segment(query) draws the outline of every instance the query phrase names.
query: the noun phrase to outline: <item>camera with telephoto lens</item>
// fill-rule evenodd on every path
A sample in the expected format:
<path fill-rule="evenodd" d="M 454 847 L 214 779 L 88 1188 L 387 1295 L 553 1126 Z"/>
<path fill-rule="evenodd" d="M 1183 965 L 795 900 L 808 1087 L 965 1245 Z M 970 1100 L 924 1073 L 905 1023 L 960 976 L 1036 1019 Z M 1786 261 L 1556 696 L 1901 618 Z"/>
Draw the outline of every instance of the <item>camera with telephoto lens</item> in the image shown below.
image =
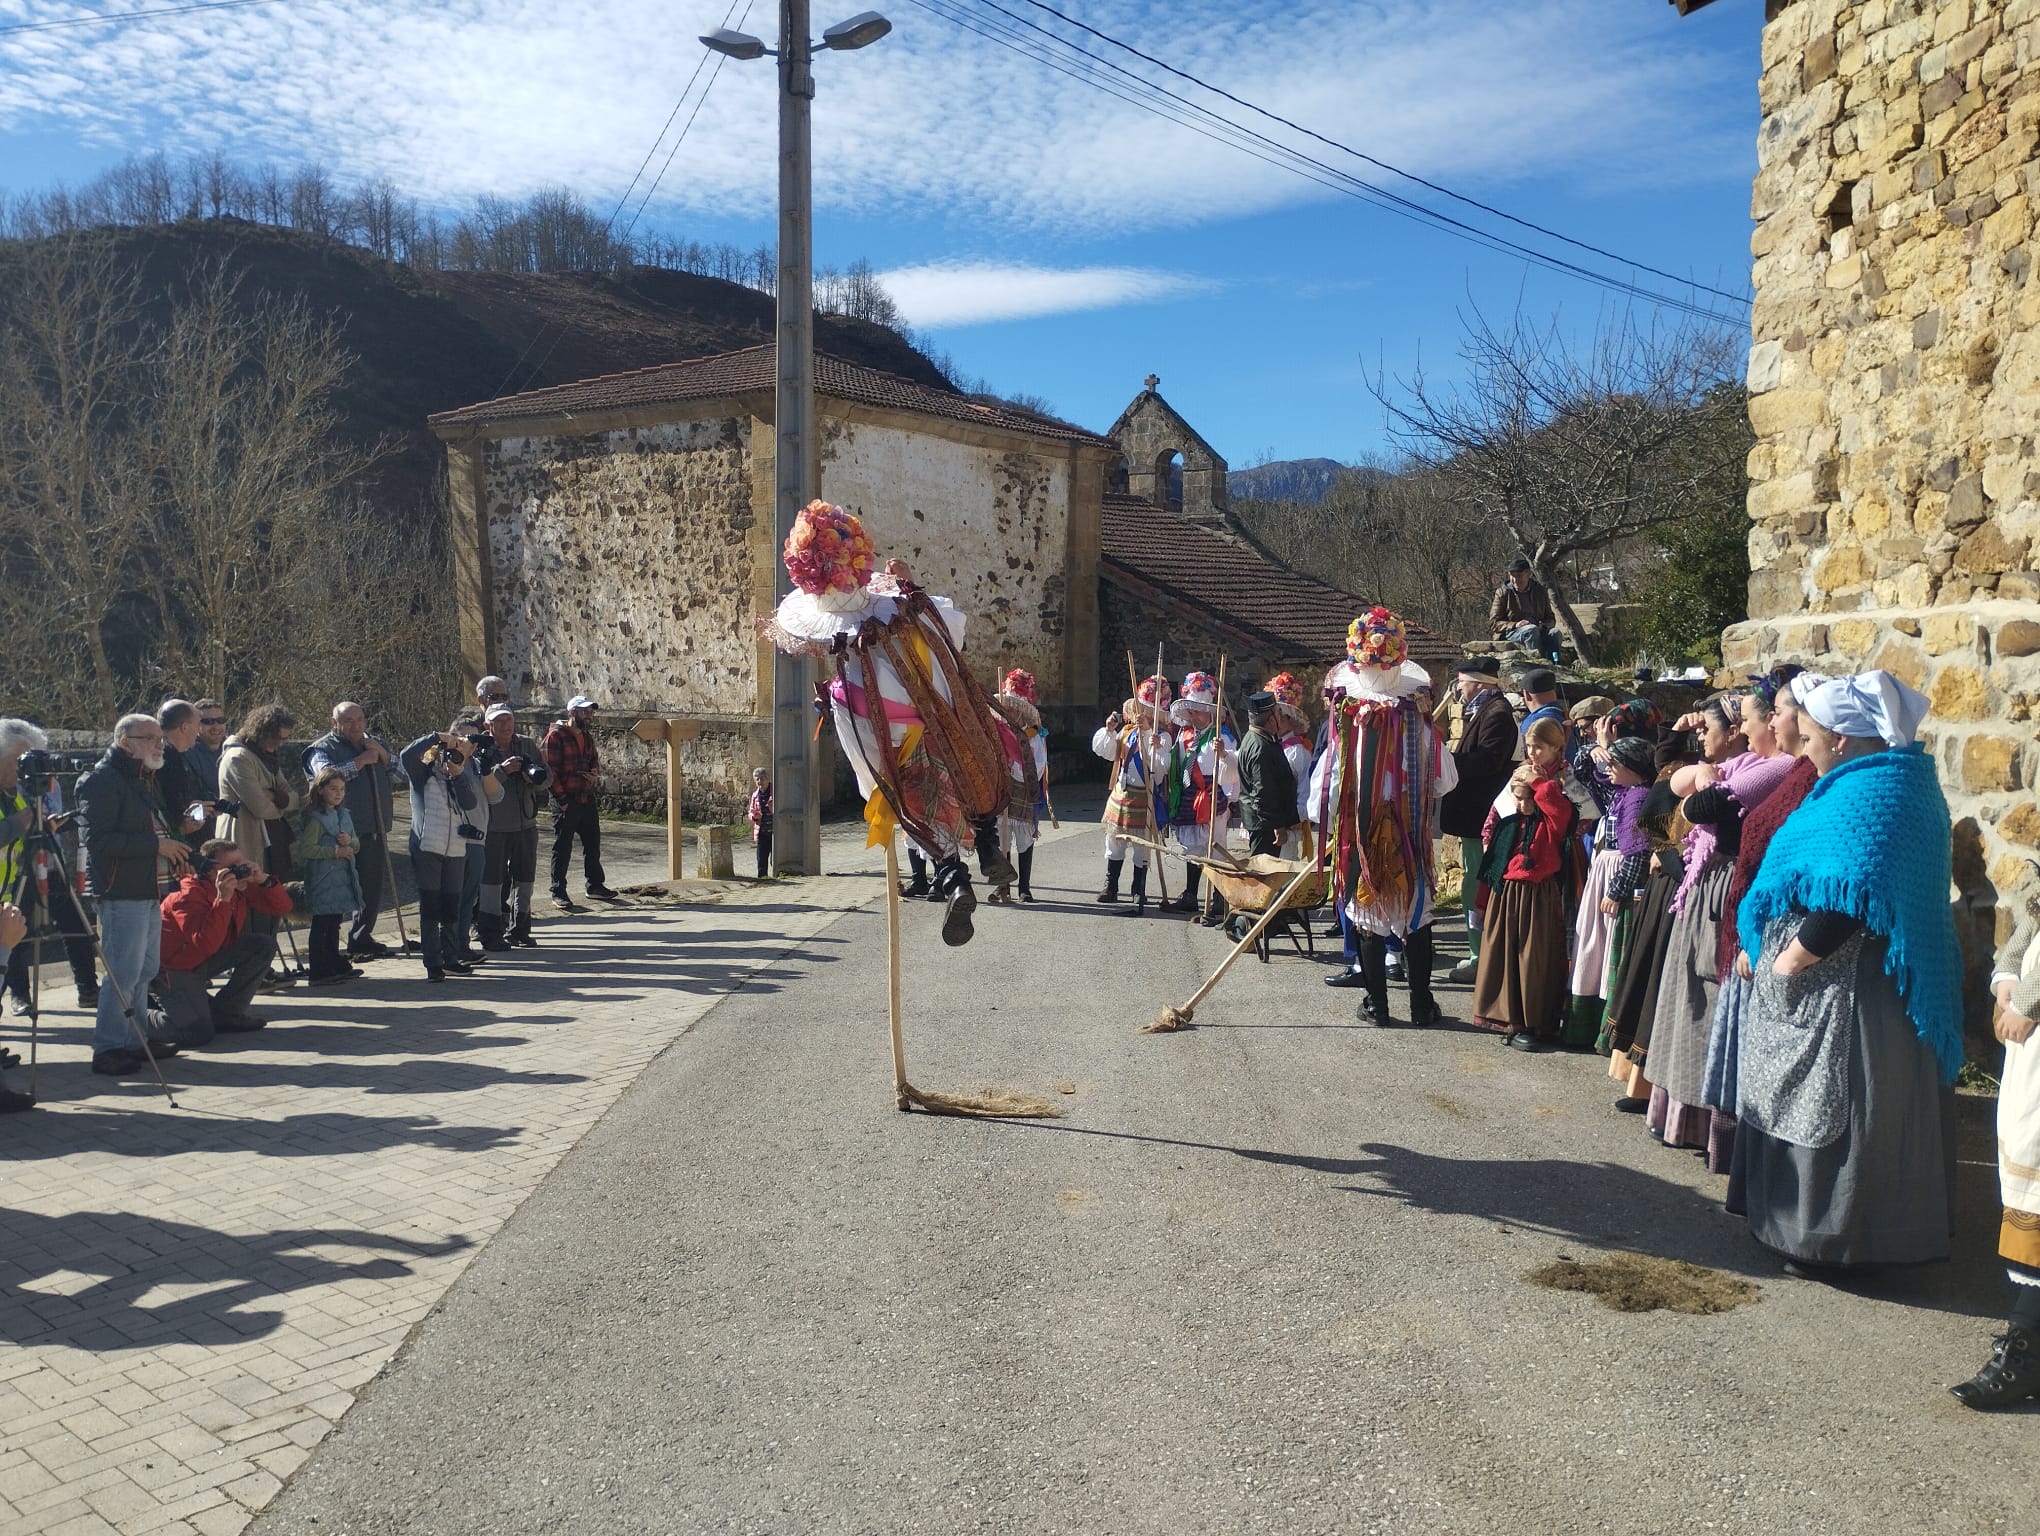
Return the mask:
<path fill-rule="evenodd" d="M 484 841 L 486 836 L 483 830 L 464 821 L 457 825 L 455 829 L 459 836 L 470 841 Z"/>
<path fill-rule="evenodd" d="M 216 858 L 194 850 L 187 856 L 191 872 L 203 879 L 211 877 L 217 869 L 224 868 L 237 877 L 245 880 L 254 877 L 256 871 L 239 852 L 226 859 Z"/>
<path fill-rule="evenodd" d="M 483 733 L 467 735 L 463 738 L 468 744 L 469 750 L 468 754 L 480 773 L 490 773 L 502 762 L 502 755 L 491 734 Z"/>
<path fill-rule="evenodd" d="M 42 750 L 32 750 L 23 754 L 19 761 L 19 776 L 26 781 L 46 781 L 60 775 L 74 775 L 89 771 L 98 760 L 90 755 Z"/>

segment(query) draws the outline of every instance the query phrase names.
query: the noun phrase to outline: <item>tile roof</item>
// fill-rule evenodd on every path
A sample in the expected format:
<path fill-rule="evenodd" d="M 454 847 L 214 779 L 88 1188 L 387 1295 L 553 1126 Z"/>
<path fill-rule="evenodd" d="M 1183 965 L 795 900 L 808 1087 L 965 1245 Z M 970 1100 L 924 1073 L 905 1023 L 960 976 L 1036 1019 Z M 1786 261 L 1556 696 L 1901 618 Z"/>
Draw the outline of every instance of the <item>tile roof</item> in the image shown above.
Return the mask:
<path fill-rule="evenodd" d="M 1264 641 L 1285 660 L 1311 658 L 1328 664 L 1344 654 L 1347 627 L 1354 616 L 1372 605 L 1373 600 L 1335 588 L 1274 562 L 1242 540 L 1196 526 L 1137 497 L 1109 492 L 1104 499 L 1101 533 L 1101 570 L 1106 577 L 1171 601 L 1216 623 Z M 1460 656 L 1459 646 L 1412 622 L 1409 627 L 1412 656 L 1423 665 L 1449 665 Z"/>
<path fill-rule="evenodd" d="M 655 406 L 773 391 L 775 384 L 774 347 L 767 345 L 543 388 L 438 413 L 428 418 L 431 426 L 442 433 L 515 420 L 553 417 L 566 418 L 629 407 Z M 815 385 L 818 396 L 1011 430 L 1050 439 L 1114 446 L 1109 439 L 1066 423 L 929 387 L 898 376 L 819 353 L 815 357 Z"/>

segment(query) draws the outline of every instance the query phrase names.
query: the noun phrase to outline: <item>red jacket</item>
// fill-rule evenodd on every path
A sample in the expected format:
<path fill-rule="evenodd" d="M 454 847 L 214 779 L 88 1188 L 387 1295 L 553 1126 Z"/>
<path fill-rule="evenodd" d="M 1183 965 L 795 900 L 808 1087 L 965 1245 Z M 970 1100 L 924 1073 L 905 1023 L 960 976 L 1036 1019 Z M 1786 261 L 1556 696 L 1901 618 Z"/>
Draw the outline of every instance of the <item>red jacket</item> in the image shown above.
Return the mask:
<path fill-rule="evenodd" d="M 1540 816 L 1528 845 L 1517 848 L 1509 863 L 1505 877 L 1511 881 L 1543 882 L 1559 872 L 1578 814 L 1559 779 L 1540 777 L 1532 782 L 1532 797 Z"/>
<path fill-rule="evenodd" d="M 283 916 L 291 910 L 291 898 L 283 883 L 275 881 L 246 887 L 223 906 L 216 902 L 213 879 L 188 873 L 162 902 L 161 968 L 165 971 L 195 971 L 240 935 L 250 909 L 272 916 Z"/>

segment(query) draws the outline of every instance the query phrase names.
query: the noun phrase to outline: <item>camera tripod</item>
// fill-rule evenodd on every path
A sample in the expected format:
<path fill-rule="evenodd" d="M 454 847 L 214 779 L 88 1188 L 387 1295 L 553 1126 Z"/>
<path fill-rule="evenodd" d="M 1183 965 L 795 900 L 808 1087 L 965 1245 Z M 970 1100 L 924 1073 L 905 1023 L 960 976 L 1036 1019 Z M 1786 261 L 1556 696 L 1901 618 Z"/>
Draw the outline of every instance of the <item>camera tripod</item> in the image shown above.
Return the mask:
<path fill-rule="evenodd" d="M 67 943 L 81 938 L 101 968 L 157 1081 L 172 1109 L 179 1107 L 152 1048 L 146 1024 L 146 982 L 139 999 L 132 998 L 106 961 L 94 915 L 87 911 L 66 858 L 58 830 L 50 824 L 45 801 L 53 780 L 47 777 L 25 782 L 18 787 L 31 821 L 19 845 L 28 863 L 22 872 L 20 906 L 28 926 L 22 945 L 32 946 L 28 994 L 29 1044 L 29 1097 L 34 1098 L 38 1080 L 41 967 L 45 945 L 53 936 Z M 60 882 L 78 917 L 82 933 L 65 933 L 55 920 L 49 892 L 53 880 Z"/>

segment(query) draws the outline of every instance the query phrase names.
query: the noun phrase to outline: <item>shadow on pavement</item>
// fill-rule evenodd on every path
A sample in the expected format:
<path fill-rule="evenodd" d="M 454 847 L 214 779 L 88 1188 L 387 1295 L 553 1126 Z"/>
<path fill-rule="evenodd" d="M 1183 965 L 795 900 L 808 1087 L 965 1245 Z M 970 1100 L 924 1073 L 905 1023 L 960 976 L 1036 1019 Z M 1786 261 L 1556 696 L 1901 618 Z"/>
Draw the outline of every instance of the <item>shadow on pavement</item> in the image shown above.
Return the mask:
<path fill-rule="evenodd" d="M 404 1258 L 440 1258 L 473 1246 L 464 1235 L 429 1244 L 353 1229 L 296 1229 L 244 1236 L 122 1212 L 83 1212 L 54 1217 L 0 1210 L 8 1251 L 5 1288 L 0 1290 L 0 1338 L 18 1345 L 62 1345 L 90 1351 L 124 1350 L 177 1342 L 226 1346 L 270 1333 L 283 1321 L 281 1312 L 236 1310 L 285 1293 L 363 1278 L 397 1278 L 413 1272 Z M 193 1294 L 149 1306 L 139 1304 L 159 1284 L 191 1289 Z M 312 1249 L 356 1249 L 382 1256 L 351 1263 L 328 1259 Z M 35 1281 L 63 1276 L 61 1290 L 42 1290 Z M 71 1277 L 98 1277 L 81 1289 L 70 1288 Z"/>
<path fill-rule="evenodd" d="M 336 1112 L 317 1112 L 271 1120 L 247 1119 L 201 1106 L 198 1097 L 205 1085 L 172 1083 L 181 1093 L 188 1092 L 185 1109 L 174 1111 L 162 1106 L 160 1090 L 152 1083 L 104 1109 L 83 1109 L 42 1118 L 31 1134 L 15 1138 L 8 1147 L 9 1161 L 24 1162 L 95 1152 L 138 1158 L 188 1153 L 251 1153 L 274 1157 L 313 1157 L 372 1152 L 402 1146 L 424 1146 L 461 1153 L 489 1150 L 518 1138 L 523 1126 L 452 1126 L 428 1116 L 367 1116 Z"/>

